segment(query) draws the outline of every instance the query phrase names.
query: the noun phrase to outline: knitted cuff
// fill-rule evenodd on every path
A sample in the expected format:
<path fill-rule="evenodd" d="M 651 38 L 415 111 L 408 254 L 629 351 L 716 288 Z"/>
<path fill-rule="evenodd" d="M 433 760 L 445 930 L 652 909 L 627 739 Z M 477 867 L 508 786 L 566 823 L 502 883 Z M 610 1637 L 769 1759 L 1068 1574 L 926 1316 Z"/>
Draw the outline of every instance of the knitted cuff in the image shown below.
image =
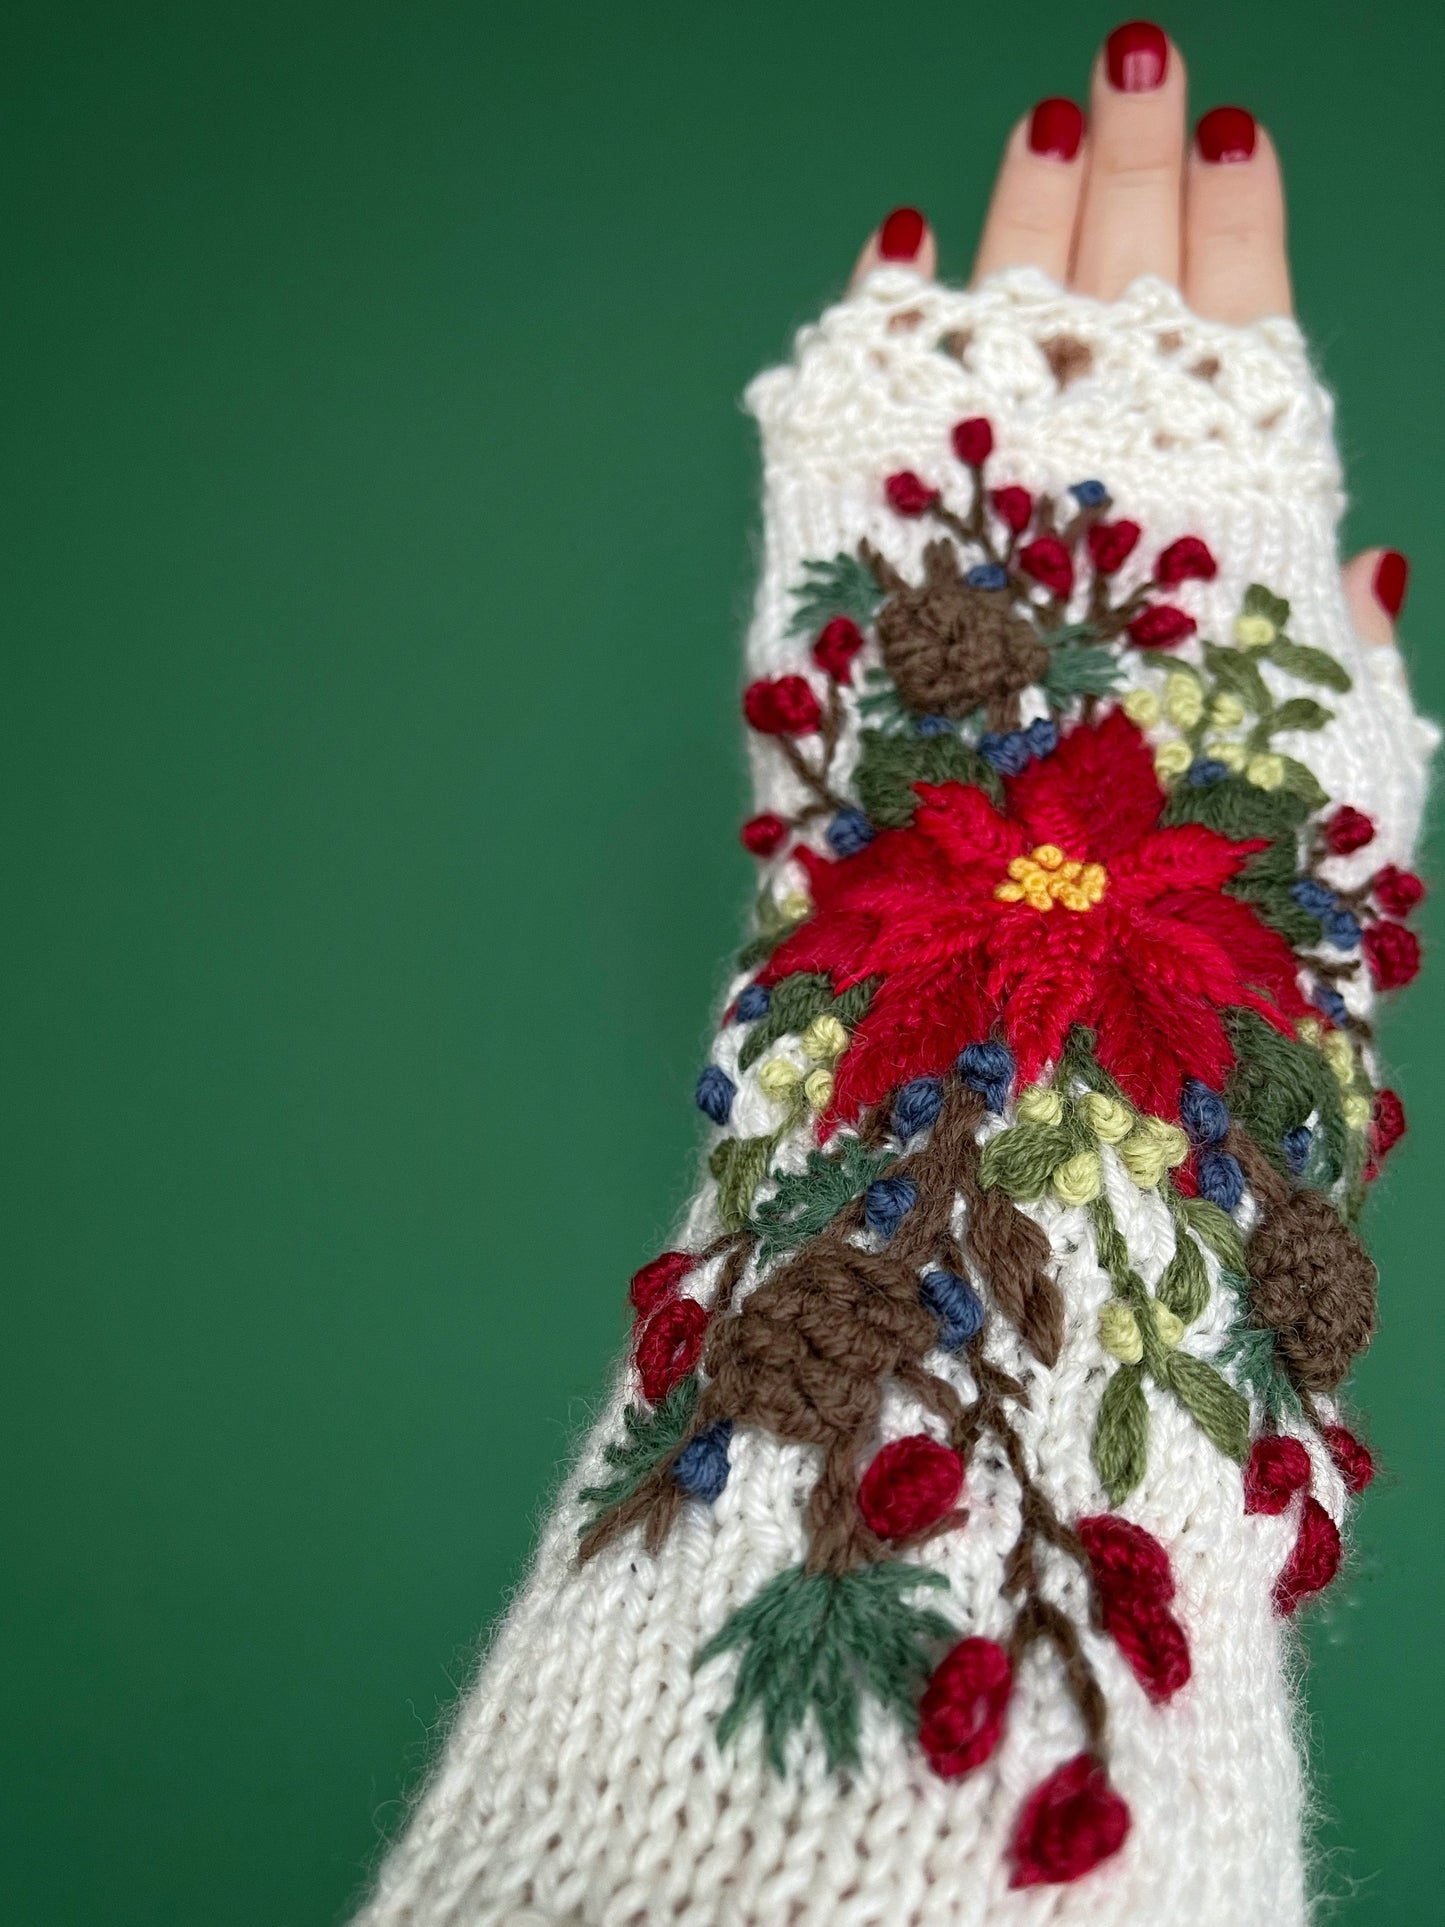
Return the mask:
<path fill-rule="evenodd" d="M 1289 1619 L 1338 1569 L 1347 1499 L 1370 1480 L 1370 1454 L 1343 1422 L 1337 1390 L 1375 1324 L 1375 1271 L 1352 1225 L 1403 1119 L 1371 1049 L 1373 1001 L 1418 968 L 1411 855 L 1435 731 L 1413 713 L 1396 652 L 1362 645 L 1349 628 L 1334 548 L 1341 501 L 1329 413 L 1293 324 L 1207 325 L 1153 281 L 1104 307 L 1019 271 L 962 294 L 890 267 L 801 335 L 795 361 L 753 384 L 766 461 L 766 553 L 744 696 L 759 804 L 742 835 L 764 866 L 755 920 L 696 1099 L 715 1127 L 706 1178 L 675 1245 L 632 1280 L 638 1334 L 620 1387 L 546 1533 L 538 1560 L 364 1919 L 372 1927 L 600 1927 L 665 1919 L 702 1927 L 1024 1922 L 1289 1927 L 1307 1916 Z"/>

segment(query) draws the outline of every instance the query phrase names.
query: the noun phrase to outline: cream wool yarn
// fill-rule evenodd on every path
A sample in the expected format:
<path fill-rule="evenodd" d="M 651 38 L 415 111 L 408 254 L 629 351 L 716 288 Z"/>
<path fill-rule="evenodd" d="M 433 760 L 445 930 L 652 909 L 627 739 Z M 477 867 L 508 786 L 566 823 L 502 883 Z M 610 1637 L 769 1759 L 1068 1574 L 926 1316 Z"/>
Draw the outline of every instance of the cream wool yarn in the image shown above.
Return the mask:
<path fill-rule="evenodd" d="M 805 1513 L 820 1455 L 742 1422 L 732 1434 L 727 1483 L 712 1505 L 688 1499 L 656 1555 L 631 1528 L 579 1566 L 578 1541 L 637 1381 L 629 1366 L 561 1496 L 536 1561 L 356 1927 L 988 1927 L 1050 1922 L 1059 1927 L 1291 1927 L 1309 1917 L 1291 1635 L 1271 1596 L 1298 1532 L 1298 1504 L 1273 1516 L 1244 1511 L 1240 1471 L 1178 1403 L 1150 1385 L 1148 1470 L 1118 1509 L 1167 1549 L 1193 1670 L 1186 1688 L 1152 1704 L 1116 1642 L 1090 1626 L 1085 1579 L 1066 1559 L 1050 1562 L 1043 1589 L 1077 1624 L 1108 1705 L 1108 1776 L 1131 1813 L 1124 1845 L 1074 1880 L 1012 1887 L 1010 1840 L 1030 1791 L 1082 1747 L 1079 1717 L 1047 1647 L 1023 1656 L 1000 1744 L 976 1771 L 947 1780 L 875 1701 L 864 1699 L 860 1764 L 830 1773 L 813 1724 L 793 1734 L 783 1777 L 769 1767 L 755 1720 L 720 1747 L 714 1729 L 737 1684 L 738 1653 L 693 1664 L 732 1613 L 807 1553 Z M 1154 555 L 1184 534 L 1204 538 L 1219 570 L 1169 591 L 1200 629 L 1166 660 L 1125 648 L 1121 691 L 1167 770 L 1182 729 L 1170 720 L 1164 672 L 1202 660 L 1200 636 L 1229 639 L 1251 583 L 1289 600 L 1291 636 L 1335 656 L 1353 679 L 1326 729 L 1281 733 L 1268 751 L 1307 761 L 1326 793 L 1374 820 L 1370 846 L 1329 860 L 1342 890 L 1411 855 L 1436 732 L 1414 714 L 1395 652 L 1364 647 L 1352 633 L 1340 590 L 1334 537 L 1342 502 L 1328 399 L 1313 380 L 1297 328 L 1281 319 L 1241 330 L 1202 322 L 1163 284 L 1142 280 L 1111 306 L 1064 294 L 1034 271 L 1009 272 L 966 294 L 888 267 L 800 335 L 793 363 L 758 377 L 747 397 L 763 433 L 767 546 L 748 652 L 752 677 L 819 676 L 791 620 L 806 561 L 854 553 L 864 537 L 911 583 L 935 528 L 890 509 L 880 479 L 909 469 L 968 498 L 947 453 L 953 423 L 986 415 L 996 441 L 987 479 L 1055 493 L 1095 476 L 1148 537 L 1117 577 L 1122 592 L 1146 581 Z M 1034 1479 L 1066 1521 L 1110 1510 L 1091 1451 L 1103 1389 L 1128 1343 L 1100 1243 L 1091 1191 L 1100 1192 L 1147 1292 L 1158 1290 L 1179 1234 L 1162 1190 L 1131 1175 L 1127 1114 L 1092 1096 L 1093 1160 L 1018 1208 L 1047 1234 L 1063 1309 L 1063 1342 L 1050 1369 L 991 1304 L 983 1357 L 1027 1388 L 1015 1424 Z M 967 1521 L 899 1555 L 948 1579 L 948 1592 L 920 1596 L 963 1635 L 1005 1641 L 1014 1608 L 1003 1595 L 1004 1564 L 1020 1530 L 1020 1491 L 1003 1453 L 984 1439 L 966 1465 Z M 733 1095 L 726 1135 L 779 1138 L 774 1170 L 801 1172 L 816 1137 L 795 1090 L 837 1058 L 796 1032 L 745 1066 L 746 1026 L 724 1022 L 712 1058 Z M 1201 1361 L 1221 1359 L 1236 1302 L 1216 1254 L 1204 1253 L 1209 1299 L 1179 1343 Z M 794 817 L 810 797 L 773 741 L 752 739 L 758 809 Z M 995 1110 L 978 1134 L 985 1145 L 1015 1127 L 1047 1131 L 1079 1094 L 1066 1088 Z M 1309 1451 L 1313 1498 L 1341 1522 L 1349 1495 L 1316 1427 L 1284 1417 Z M 878 1427 L 883 1441 L 940 1429 L 914 1389 L 890 1382 Z M 720 1232 L 718 1185 L 706 1178 L 675 1243 L 702 1252 Z M 847 791 L 861 741 L 857 693 L 849 683 L 832 782 Z M 727 1260 L 716 1255 L 684 1278 L 681 1294 L 708 1304 Z M 931 1367 L 967 1400 L 974 1384 L 967 1355 L 931 1354 Z M 767 866 L 775 900 L 810 887 L 796 856 Z M 1349 1011 L 1363 1016 L 1374 998 L 1364 968 L 1337 982 Z M 1234 1214 L 1246 1235 L 1268 1204 L 1253 1184 Z M 1304 687 L 1267 669 L 1272 696 Z M 825 854 L 821 820 L 804 837 Z M 737 1302 L 759 1286 L 751 1263 Z M 729 1008 L 755 973 L 729 984 Z"/>

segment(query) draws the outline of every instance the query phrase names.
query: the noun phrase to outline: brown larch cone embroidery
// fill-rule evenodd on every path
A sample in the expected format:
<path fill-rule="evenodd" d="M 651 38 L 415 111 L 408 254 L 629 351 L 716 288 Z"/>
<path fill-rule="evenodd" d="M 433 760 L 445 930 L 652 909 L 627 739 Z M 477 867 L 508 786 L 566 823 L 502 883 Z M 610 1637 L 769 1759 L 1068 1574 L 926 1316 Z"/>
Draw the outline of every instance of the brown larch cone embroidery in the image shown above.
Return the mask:
<path fill-rule="evenodd" d="M 857 1512 L 858 1459 L 877 1427 L 887 1378 L 918 1363 L 938 1341 L 938 1320 L 920 1301 L 916 1272 L 888 1255 L 859 1249 L 840 1239 L 824 1238 L 775 1272 L 748 1297 L 736 1315 L 712 1324 L 704 1361 L 710 1379 L 702 1409 L 764 1430 L 778 1438 L 823 1448 L 826 1461 L 810 1503 L 810 1569 L 842 1571 L 871 1555 L 871 1540 Z"/>
<path fill-rule="evenodd" d="M 1344 1224 L 1327 1198 L 1317 1191 L 1304 1190 L 1293 1194 L 1264 1217 L 1250 1240 L 1247 1257 L 1252 1278 L 1251 1311 L 1257 1323 L 1275 1330 L 1279 1350 L 1292 1377 L 1305 1392 L 1328 1393 L 1344 1379 L 1355 1356 L 1368 1345 L 1376 1322 L 1376 1268 L 1356 1235 Z"/>
<path fill-rule="evenodd" d="M 871 550 L 864 557 L 888 597 L 877 615 L 876 624 L 884 664 L 904 702 L 916 713 L 962 718 L 983 706 L 993 727 L 1011 726 L 1019 692 L 1043 680 L 1050 656 L 1032 624 L 1016 612 L 1014 588 L 988 589 L 971 586 L 964 577 L 956 548 L 948 541 L 929 542 L 923 553 L 925 577 L 922 587 L 911 585 Z"/>

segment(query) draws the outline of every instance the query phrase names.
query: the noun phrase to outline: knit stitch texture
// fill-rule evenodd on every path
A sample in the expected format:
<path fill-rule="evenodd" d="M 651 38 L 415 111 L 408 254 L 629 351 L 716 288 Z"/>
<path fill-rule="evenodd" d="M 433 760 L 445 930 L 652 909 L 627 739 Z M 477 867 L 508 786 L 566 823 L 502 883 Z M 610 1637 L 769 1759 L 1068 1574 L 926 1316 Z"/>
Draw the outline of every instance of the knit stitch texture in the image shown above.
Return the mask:
<path fill-rule="evenodd" d="M 435 1769 L 356 1927 L 1159 1927 L 1297 1927 L 1309 1917 L 1290 1616 L 1335 1574 L 1349 1502 L 1374 1470 L 1340 1407 L 1340 1383 L 1375 1326 L 1375 1272 L 1352 1226 L 1403 1119 L 1371 1041 L 1376 995 L 1415 974 L 1412 856 L 1436 731 L 1413 711 L 1398 656 L 1352 634 L 1335 558 L 1341 497 L 1330 410 L 1293 323 L 1206 324 L 1152 279 L 1103 306 L 1019 270 L 962 293 L 888 266 L 799 336 L 794 359 L 749 388 L 765 452 L 765 549 L 744 696 L 757 804 L 742 836 L 761 864 L 757 917 L 696 1094 L 710 1129 L 706 1175 L 670 1250 L 633 1279 L 637 1340 Z"/>

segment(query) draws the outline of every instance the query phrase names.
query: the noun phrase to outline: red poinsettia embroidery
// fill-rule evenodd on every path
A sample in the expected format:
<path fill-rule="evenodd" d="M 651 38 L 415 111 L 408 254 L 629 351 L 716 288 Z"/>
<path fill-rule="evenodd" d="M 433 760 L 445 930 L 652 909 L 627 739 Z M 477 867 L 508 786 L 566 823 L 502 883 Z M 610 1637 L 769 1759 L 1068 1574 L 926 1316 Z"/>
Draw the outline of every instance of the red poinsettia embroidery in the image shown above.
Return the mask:
<path fill-rule="evenodd" d="M 838 992 L 872 975 L 882 980 L 838 1070 L 827 1128 L 914 1076 L 940 1073 L 967 1043 L 1001 1032 L 1027 1081 L 1056 1059 L 1073 1023 L 1096 1030 L 1098 1059 L 1142 1110 L 1174 1119 L 1186 1076 L 1219 1089 L 1233 1060 L 1221 1012 L 1229 1006 L 1249 1007 L 1285 1033 L 1305 1009 L 1288 943 L 1224 888 L 1260 843 L 1234 842 L 1198 824 L 1160 827 L 1165 800 L 1143 735 L 1118 709 L 1099 723 L 1076 726 L 1055 752 L 1006 782 L 1002 812 L 979 789 L 958 783 L 917 786 L 920 803 L 911 827 L 881 832 L 861 853 L 835 862 L 801 849 L 816 908 L 808 922 L 778 948 L 760 980 L 768 985 L 796 971 L 827 972 Z"/>

